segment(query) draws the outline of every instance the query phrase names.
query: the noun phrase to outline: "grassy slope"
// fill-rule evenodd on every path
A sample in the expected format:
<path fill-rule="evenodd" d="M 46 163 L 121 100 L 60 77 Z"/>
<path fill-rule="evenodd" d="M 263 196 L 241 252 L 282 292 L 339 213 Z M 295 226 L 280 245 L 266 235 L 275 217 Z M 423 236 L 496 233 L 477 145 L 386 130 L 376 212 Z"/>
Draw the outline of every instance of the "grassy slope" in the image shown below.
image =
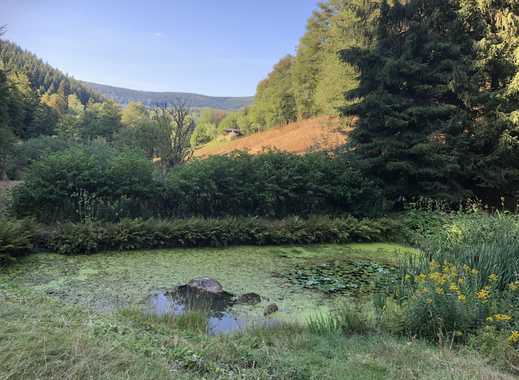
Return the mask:
<path fill-rule="evenodd" d="M 77 257 L 58 257 L 65 264 L 54 273 L 49 267 L 58 264 L 54 255 L 34 255 L 13 269 L 0 271 L 0 379 L 227 379 L 231 378 L 250 379 L 498 379 L 512 378 L 489 367 L 474 353 L 438 349 L 419 341 L 409 341 L 387 336 L 325 336 L 312 334 L 301 325 L 292 324 L 270 330 L 258 330 L 239 335 L 209 337 L 187 323 L 181 324 L 178 320 L 145 316 L 136 308 L 120 309 L 112 313 L 99 312 L 81 297 L 74 299 L 61 298 L 59 293 L 74 287 L 87 298 L 90 283 L 108 276 L 100 286 L 106 286 L 114 281 L 119 283 L 114 290 L 126 297 L 125 290 L 133 277 L 145 279 L 134 284 L 141 287 L 147 282 L 162 281 L 167 272 L 175 267 L 187 269 L 197 263 L 196 250 L 185 251 L 134 253 L 115 256 Z M 357 245 L 350 247 L 328 245 L 320 247 L 260 248 L 263 255 L 282 258 L 299 256 L 312 257 L 336 255 L 391 260 L 395 246 L 379 245 Z M 239 247 L 230 251 L 231 258 L 250 254 L 254 263 L 257 248 Z M 214 266 L 216 257 L 228 255 L 224 250 L 199 250 Z M 141 271 L 146 267 L 153 270 L 168 263 L 174 263 L 154 278 Z M 237 276 L 251 277 L 249 273 L 240 273 L 240 267 L 230 266 Z M 194 261 L 181 263 L 181 254 L 195 256 Z M 111 265 L 111 269 L 102 273 L 94 272 L 96 265 L 100 268 Z M 49 278 L 62 271 L 62 278 Z M 226 268 L 215 267 L 214 272 L 220 272 Z M 176 277 L 172 271 L 172 283 Z"/>
<path fill-rule="evenodd" d="M 320 117 L 282 126 L 227 142 L 219 141 L 212 142 L 202 147 L 195 151 L 195 157 L 206 157 L 212 155 L 226 154 L 236 150 L 247 150 L 253 153 L 259 153 L 267 148 L 271 148 L 296 153 L 302 153 L 312 150 L 325 148 L 330 149 L 343 144 L 346 140 L 346 135 L 340 128 L 340 124 L 339 119 L 331 117 Z"/>

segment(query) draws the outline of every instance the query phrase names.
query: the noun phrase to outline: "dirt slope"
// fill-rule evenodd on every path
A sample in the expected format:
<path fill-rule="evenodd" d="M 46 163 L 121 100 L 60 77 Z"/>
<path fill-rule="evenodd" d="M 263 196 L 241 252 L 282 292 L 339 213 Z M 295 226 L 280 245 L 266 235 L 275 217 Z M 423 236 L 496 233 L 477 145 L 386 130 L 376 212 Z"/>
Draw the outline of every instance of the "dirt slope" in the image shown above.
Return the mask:
<path fill-rule="evenodd" d="M 229 141 L 212 142 L 202 147 L 195 151 L 195 157 L 203 157 L 226 154 L 238 150 L 246 150 L 252 153 L 258 153 L 266 149 L 272 148 L 299 154 L 313 150 L 326 149 L 333 148 L 345 143 L 347 135 L 341 125 L 339 118 L 335 117 L 324 116 L 297 122 L 275 128 L 248 136 Z"/>

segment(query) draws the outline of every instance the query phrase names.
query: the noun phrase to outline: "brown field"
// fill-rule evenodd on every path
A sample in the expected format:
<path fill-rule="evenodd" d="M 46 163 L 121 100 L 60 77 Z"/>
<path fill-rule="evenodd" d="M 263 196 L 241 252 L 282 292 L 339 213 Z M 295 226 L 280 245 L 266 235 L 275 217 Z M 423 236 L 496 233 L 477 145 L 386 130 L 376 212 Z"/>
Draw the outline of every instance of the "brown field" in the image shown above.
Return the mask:
<path fill-rule="evenodd" d="M 341 121 L 338 117 L 325 116 L 315 118 L 293 123 L 275 128 L 248 136 L 229 141 L 212 142 L 196 150 L 194 154 L 195 157 L 207 157 L 213 155 L 221 155 L 240 150 L 244 150 L 254 154 L 259 153 L 267 149 L 273 149 L 300 154 L 310 151 L 332 149 L 345 143 L 347 138 L 347 130 L 341 126 Z"/>

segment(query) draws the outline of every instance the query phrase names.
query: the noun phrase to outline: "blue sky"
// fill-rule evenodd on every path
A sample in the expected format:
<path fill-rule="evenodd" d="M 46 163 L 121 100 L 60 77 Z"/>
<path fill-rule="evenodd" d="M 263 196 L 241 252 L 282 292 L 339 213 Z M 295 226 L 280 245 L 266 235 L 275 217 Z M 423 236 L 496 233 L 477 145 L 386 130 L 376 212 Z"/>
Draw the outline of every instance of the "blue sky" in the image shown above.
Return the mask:
<path fill-rule="evenodd" d="M 318 0 L 106 0 L 0 0 L 0 25 L 7 25 L 6 38 L 33 52 L 50 64 L 79 79 L 142 90 L 159 91 L 190 91 L 209 95 L 232 96 L 253 95 L 258 82 L 265 77 L 272 67 L 282 56 L 294 52 L 299 39 L 304 32 L 307 20 L 317 5 Z"/>

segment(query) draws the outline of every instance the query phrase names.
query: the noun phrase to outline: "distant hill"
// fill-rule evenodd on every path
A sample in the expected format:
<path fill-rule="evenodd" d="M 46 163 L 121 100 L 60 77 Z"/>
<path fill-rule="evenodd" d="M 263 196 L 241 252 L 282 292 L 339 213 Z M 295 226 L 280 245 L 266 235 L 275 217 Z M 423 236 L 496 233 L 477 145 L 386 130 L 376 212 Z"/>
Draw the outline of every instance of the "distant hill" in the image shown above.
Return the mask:
<path fill-rule="evenodd" d="M 134 90 L 88 82 L 81 82 L 87 87 L 99 93 L 108 98 L 112 99 L 121 104 L 125 105 L 132 101 L 137 101 L 149 106 L 166 103 L 170 104 L 178 99 L 186 101 L 191 107 L 196 108 L 208 107 L 225 110 L 236 110 L 244 107 L 252 103 L 254 97 L 215 97 L 191 93 L 175 92 L 154 92 Z"/>
<path fill-rule="evenodd" d="M 234 151 L 245 150 L 253 154 L 261 153 L 265 149 L 273 149 L 300 154 L 311 151 L 332 149 L 344 144 L 347 139 L 348 130 L 341 126 L 341 121 L 338 117 L 322 116 L 274 128 L 230 141 L 218 140 L 213 141 L 203 146 L 196 150 L 194 155 L 201 158 L 216 155 L 222 155 L 230 153 Z"/>

